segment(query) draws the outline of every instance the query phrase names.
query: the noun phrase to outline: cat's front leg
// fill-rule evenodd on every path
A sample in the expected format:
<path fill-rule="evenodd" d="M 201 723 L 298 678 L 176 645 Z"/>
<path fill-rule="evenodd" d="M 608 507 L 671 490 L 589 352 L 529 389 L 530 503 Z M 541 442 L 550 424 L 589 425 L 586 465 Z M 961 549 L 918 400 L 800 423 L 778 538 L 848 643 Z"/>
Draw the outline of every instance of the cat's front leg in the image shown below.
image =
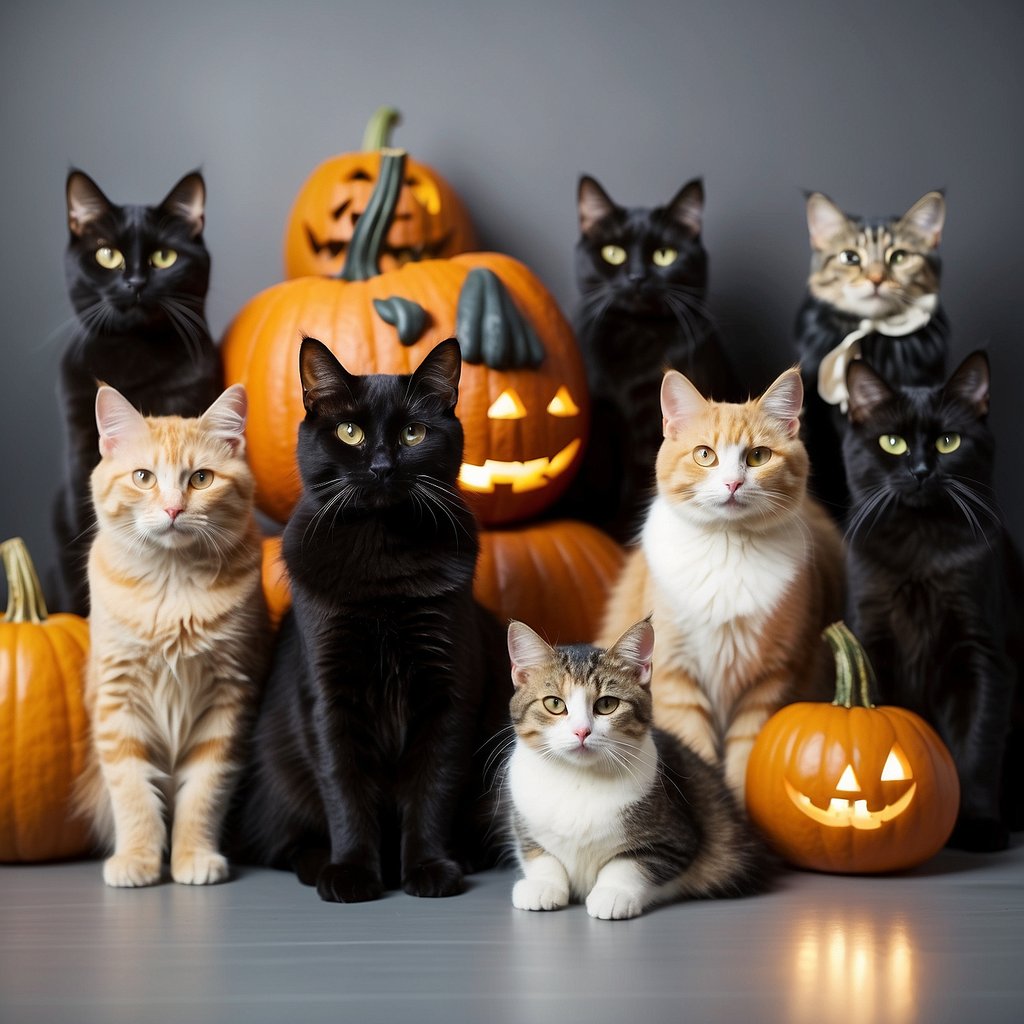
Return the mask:
<path fill-rule="evenodd" d="M 718 736 L 712 704 L 707 695 L 697 682 L 683 670 L 672 667 L 663 667 L 655 677 L 652 689 L 655 725 L 672 734 L 685 743 L 711 765 L 719 764 L 720 759 Z"/>
<path fill-rule="evenodd" d="M 514 907 L 521 910 L 544 911 L 561 909 L 569 904 L 570 882 L 565 868 L 557 858 L 539 847 L 533 847 L 520 855 L 524 876 L 513 885 L 512 902 Z"/>
<path fill-rule="evenodd" d="M 208 710 L 177 767 L 175 780 L 177 784 L 171 850 L 171 874 L 175 882 L 195 885 L 212 884 L 222 881 L 228 877 L 228 862 L 218 849 L 220 828 L 227 805 L 233 771 L 232 750 L 237 732 L 242 698 L 234 687 L 225 688 L 225 695 L 219 704 Z"/>
<path fill-rule="evenodd" d="M 781 675 L 773 674 L 760 679 L 742 696 L 732 714 L 724 739 L 724 769 L 726 781 L 735 797 L 741 811 L 745 806 L 745 794 L 746 772 L 751 750 L 758 735 L 769 717 L 781 707 L 788 689 L 786 679 Z"/>
<path fill-rule="evenodd" d="M 586 900 L 587 913 L 592 917 L 604 920 L 626 919 L 639 916 L 650 901 L 650 884 L 637 862 L 629 858 L 621 857 L 608 862 L 599 872 L 594 886 Z"/>

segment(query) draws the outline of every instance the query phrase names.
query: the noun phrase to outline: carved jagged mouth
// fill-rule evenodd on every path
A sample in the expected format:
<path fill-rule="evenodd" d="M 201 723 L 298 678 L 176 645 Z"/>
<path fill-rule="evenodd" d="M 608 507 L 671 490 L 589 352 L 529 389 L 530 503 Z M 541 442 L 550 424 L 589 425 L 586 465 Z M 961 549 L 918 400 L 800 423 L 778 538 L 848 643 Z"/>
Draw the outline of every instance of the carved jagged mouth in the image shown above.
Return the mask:
<path fill-rule="evenodd" d="M 510 485 L 514 494 L 542 488 L 566 471 L 573 461 L 581 445 L 580 439 L 574 439 L 553 457 L 543 457 L 523 462 L 506 462 L 487 459 L 482 466 L 463 462 L 458 480 L 465 490 L 477 493 L 492 493 L 498 484 Z"/>
<path fill-rule="evenodd" d="M 812 802 L 810 798 L 796 790 L 788 781 L 784 780 L 786 791 L 790 799 L 799 810 L 818 823 L 831 827 L 850 827 L 860 830 L 872 830 L 880 828 L 883 824 L 901 815 L 911 803 L 916 791 L 916 782 L 912 782 L 907 792 L 894 803 L 876 811 L 868 810 L 866 800 L 849 800 L 837 798 L 830 799 L 828 808 L 821 808 Z"/>

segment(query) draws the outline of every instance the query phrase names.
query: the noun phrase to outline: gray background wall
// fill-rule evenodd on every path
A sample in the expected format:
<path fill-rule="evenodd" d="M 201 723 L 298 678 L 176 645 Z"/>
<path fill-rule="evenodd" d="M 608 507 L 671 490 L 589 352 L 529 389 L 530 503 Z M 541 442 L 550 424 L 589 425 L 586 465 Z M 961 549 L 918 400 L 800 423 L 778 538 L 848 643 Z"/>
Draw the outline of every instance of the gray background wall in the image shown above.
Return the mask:
<path fill-rule="evenodd" d="M 48 514 L 61 467 L 61 428 L 55 393 L 56 369 L 70 318 L 61 264 L 66 237 L 63 185 L 70 164 L 84 168 L 116 202 L 157 202 L 183 173 L 200 165 L 208 183 L 207 238 L 214 266 L 207 313 L 216 336 L 249 296 L 281 278 L 281 236 L 292 198 L 311 168 L 330 154 L 358 148 L 366 117 L 383 102 L 405 113 L 395 141 L 443 172 L 467 201 L 486 247 L 506 251 L 533 267 L 568 312 L 575 299 L 570 257 L 576 236 L 575 185 L 579 172 L 590 172 L 627 206 L 665 202 L 691 175 L 705 176 L 714 309 L 733 351 L 747 362 L 751 380 L 766 382 L 792 360 L 792 320 L 803 290 L 808 255 L 801 188 L 820 188 L 853 212 L 897 214 L 934 186 L 948 190 L 943 297 L 954 328 L 954 358 L 985 344 L 996 368 L 992 423 L 999 439 L 998 495 L 1018 540 L 1024 535 L 1018 425 L 1024 386 L 1020 276 L 1024 263 L 1024 134 L 1021 130 L 1024 4 L 942 0 L 844 4 L 821 0 L 685 2 L 681 0 L 508 0 L 370 0 L 363 2 L 216 0 L 59 2 L 6 0 L 0 20 L 0 537 L 24 535 L 43 569 L 53 560 Z"/>

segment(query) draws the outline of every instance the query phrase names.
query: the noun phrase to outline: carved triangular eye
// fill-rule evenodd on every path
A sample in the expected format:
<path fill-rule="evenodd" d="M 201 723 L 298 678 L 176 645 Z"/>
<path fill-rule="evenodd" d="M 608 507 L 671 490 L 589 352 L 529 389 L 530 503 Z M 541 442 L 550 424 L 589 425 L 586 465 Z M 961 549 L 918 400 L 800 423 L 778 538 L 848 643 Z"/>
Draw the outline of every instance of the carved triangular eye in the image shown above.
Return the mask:
<path fill-rule="evenodd" d="M 525 406 L 515 390 L 510 388 L 503 391 L 488 409 L 488 418 L 495 419 L 516 419 L 523 418 L 528 414 Z"/>
<path fill-rule="evenodd" d="M 881 781 L 899 781 L 913 779 L 913 774 L 904 753 L 898 744 L 894 744 L 889 753 L 881 774 Z"/>
<path fill-rule="evenodd" d="M 838 782 L 836 788 L 837 791 L 850 792 L 860 792 L 861 788 L 855 774 L 851 764 L 847 765 Z"/>
<path fill-rule="evenodd" d="M 553 416 L 562 417 L 571 417 L 579 414 L 579 409 L 568 390 L 565 386 L 561 386 L 556 393 L 547 407 L 547 412 Z"/>

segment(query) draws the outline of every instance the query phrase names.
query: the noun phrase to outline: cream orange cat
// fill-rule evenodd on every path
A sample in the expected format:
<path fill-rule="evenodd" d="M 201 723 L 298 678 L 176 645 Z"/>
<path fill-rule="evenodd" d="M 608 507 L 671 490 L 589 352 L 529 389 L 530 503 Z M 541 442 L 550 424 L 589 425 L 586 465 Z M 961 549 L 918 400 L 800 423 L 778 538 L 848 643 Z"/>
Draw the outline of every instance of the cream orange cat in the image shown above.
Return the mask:
<path fill-rule="evenodd" d="M 633 551 L 611 596 L 598 643 L 607 647 L 630 625 L 650 613 L 658 636 L 659 672 L 653 684 L 654 723 L 679 737 L 712 763 L 723 763 L 727 782 L 742 803 L 747 759 L 755 737 L 768 717 L 785 703 L 824 694 L 829 662 L 819 631 L 842 612 L 842 542 L 836 528 L 822 509 L 807 496 L 808 458 L 798 434 L 803 392 L 799 371 L 793 368 L 782 374 L 760 398 L 740 404 L 708 402 L 682 374 L 670 370 L 663 379 L 661 397 L 665 436 L 656 463 L 657 492 L 646 517 L 639 546 Z"/>
<path fill-rule="evenodd" d="M 267 651 L 267 615 L 261 587 L 261 540 L 252 510 L 254 484 L 244 457 L 245 391 L 237 385 L 227 389 L 200 418 L 144 417 L 112 387 L 100 387 L 95 405 L 102 459 L 90 478 L 98 526 L 89 561 L 91 652 L 86 686 L 93 731 L 94 763 L 82 782 L 81 802 L 99 840 L 114 849 L 104 866 L 104 880 L 111 886 L 143 886 L 159 881 L 170 818 L 170 869 L 174 881 L 201 885 L 225 879 L 228 869 L 217 843 L 238 759 L 240 739 L 254 705 Z"/>

